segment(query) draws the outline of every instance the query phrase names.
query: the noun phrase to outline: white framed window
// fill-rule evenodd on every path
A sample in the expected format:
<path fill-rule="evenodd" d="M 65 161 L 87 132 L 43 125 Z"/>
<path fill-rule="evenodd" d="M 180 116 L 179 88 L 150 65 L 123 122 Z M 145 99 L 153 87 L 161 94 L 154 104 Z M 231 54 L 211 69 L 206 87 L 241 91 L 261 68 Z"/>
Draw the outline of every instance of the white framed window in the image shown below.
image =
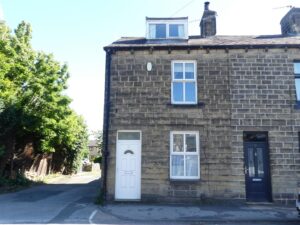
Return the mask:
<path fill-rule="evenodd" d="M 170 136 L 170 179 L 200 179 L 200 171 L 199 138 L 199 133 L 195 131 L 171 131 Z"/>
<path fill-rule="evenodd" d="M 187 28 L 188 24 L 188 18 L 169 19 L 165 18 L 166 19 L 160 18 L 146 18 L 146 23 L 147 30 L 146 35 L 147 39 L 187 39 L 188 37 L 188 32 Z"/>
<path fill-rule="evenodd" d="M 294 71 L 295 81 L 296 97 L 297 102 L 300 102 L 300 61 L 295 61 L 294 64 Z"/>
<path fill-rule="evenodd" d="M 197 104 L 197 84 L 196 61 L 172 61 L 172 79 L 171 96 L 171 100 L 172 104 Z"/>

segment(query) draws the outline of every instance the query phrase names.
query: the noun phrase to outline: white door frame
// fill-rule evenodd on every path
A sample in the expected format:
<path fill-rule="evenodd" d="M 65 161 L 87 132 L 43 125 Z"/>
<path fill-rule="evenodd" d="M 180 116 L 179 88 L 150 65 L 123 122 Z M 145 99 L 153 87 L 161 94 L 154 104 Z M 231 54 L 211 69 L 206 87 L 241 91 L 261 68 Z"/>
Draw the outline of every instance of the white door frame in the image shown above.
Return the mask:
<path fill-rule="evenodd" d="M 140 200 L 141 198 L 141 161 L 142 141 L 142 132 L 139 130 L 119 130 L 117 131 L 116 142 L 116 156 L 115 185 L 115 200 Z M 138 149 L 136 153 L 136 187 L 137 191 L 135 196 L 137 196 L 134 198 L 130 198 L 122 197 L 118 196 L 120 195 L 118 186 L 120 182 L 120 180 L 119 175 L 120 177 L 119 170 L 120 162 L 118 159 L 118 150 L 120 142 L 126 143 L 126 142 L 130 144 L 138 144 Z M 141 135 L 139 140 L 118 140 L 118 137 L 120 132 L 137 132 Z"/>

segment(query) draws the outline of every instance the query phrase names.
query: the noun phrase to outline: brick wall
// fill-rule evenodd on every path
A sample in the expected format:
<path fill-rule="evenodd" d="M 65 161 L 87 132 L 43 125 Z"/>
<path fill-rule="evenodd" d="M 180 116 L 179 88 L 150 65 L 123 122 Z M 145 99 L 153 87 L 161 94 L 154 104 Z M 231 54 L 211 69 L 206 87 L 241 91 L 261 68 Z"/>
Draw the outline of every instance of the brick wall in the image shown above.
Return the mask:
<path fill-rule="evenodd" d="M 196 201 L 205 198 L 224 198 L 245 199 L 245 180 L 243 170 L 243 131 L 268 131 L 273 195 L 274 200 L 286 201 L 295 197 L 300 169 L 298 139 L 298 129 L 300 132 L 300 111 L 293 109 L 295 96 L 293 70 L 293 59 L 299 57 L 299 49 L 257 50 L 253 49 L 246 52 L 242 50 L 212 50 L 208 52 L 203 50 L 192 50 L 188 52 L 183 50 L 171 51 L 136 51 L 132 54 L 128 51 L 118 51 L 112 55 L 111 74 L 111 102 L 109 135 L 108 192 L 111 199 L 114 195 L 115 171 L 116 131 L 121 129 L 142 130 L 142 200 L 191 201 Z M 192 130 L 199 131 L 200 143 L 200 165 L 201 177 L 199 181 L 171 181 L 169 177 L 169 139 L 170 131 L 181 131 Z M 196 106 L 171 106 L 171 60 L 197 60 L 197 70 L 198 100 L 200 104 Z M 146 67 L 147 62 L 152 62 L 154 68 L 148 73 Z"/>

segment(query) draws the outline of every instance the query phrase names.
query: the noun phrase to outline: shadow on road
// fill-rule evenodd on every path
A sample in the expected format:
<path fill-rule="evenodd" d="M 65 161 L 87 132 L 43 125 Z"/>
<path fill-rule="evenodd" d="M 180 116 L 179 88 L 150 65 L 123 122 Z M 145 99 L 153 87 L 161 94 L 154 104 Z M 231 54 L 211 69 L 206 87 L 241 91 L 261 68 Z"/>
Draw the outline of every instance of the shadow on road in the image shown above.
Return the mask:
<path fill-rule="evenodd" d="M 100 191 L 100 180 L 99 176 L 83 174 L 85 175 L 77 175 L 63 179 L 58 180 L 50 184 L 43 184 L 20 191 L 12 193 L 8 193 L 0 195 L 0 224 L 15 224 L 32 223 L 47 224 L 52 223 L 59 224 L 63 223 L 80 224 L 84 224 L 88 223 L 89 217 L 93 211 L 97 207 L 94 203 L 95 200 Z"/>

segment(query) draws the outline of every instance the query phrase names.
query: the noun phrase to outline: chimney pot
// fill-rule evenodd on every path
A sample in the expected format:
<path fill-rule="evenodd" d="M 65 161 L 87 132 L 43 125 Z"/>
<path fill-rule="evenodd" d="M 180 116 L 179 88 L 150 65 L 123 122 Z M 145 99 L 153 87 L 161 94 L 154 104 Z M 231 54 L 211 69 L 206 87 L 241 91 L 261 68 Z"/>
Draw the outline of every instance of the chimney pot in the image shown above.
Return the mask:
<path fill-rule="evenodd" d="M 204 8 L 205 10 L 209 10 L 209 6 L 210 2 L 205 2 L 204 4 Z"/>

